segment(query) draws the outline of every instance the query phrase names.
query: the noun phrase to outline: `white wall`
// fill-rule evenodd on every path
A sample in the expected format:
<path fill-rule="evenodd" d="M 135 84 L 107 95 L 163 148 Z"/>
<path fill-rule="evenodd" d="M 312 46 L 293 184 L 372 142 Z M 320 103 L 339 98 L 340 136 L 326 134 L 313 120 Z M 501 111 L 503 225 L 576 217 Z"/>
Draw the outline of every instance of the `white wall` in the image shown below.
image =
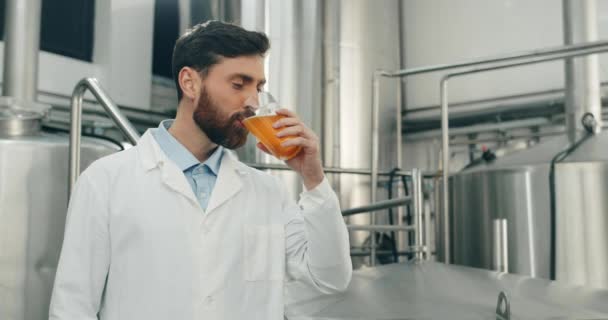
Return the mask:
<path fill-rule="evenodd" d="M 75 85 L 79 80 L 85 77 L 96 77 L 111 96 L 118 104 L 147 110 L 150 103 L 150 89 L 151 85 L 154 6 L 154 0 L 97 0 L 95 11 L 95 38 L 93 58 L 92 63 L 74 59 L 42 51 L 39 56 L 38 90 L 64 96 L 70 96 Z M 0 41 L 0 74 L 3 68 L 4 43 Z M 48 102 L 48 98 L 42 97 L 41 100 Z"/>
<path fill-rule="evenodd" d="M 450 63 L 507 53 L 563 45 L 561 0 L 506 0 L 498 1 L 476 0 L 409 0 L 403 2 L 405 54 L 406 67 L 412 67 Z M 542 64 L 480 74 L 450 81 L 450 101 L 455 102 L 533 92 L 563 87 L 563 62 L 552 62 Z M 440 73 L 407 79 L 407 108 L 413 108 L 439 104 L 439 85 Z M 599 38 L 608 38 L 608 1 L 598 1 Z M 607 71 L 605 67 L 601 69 L 601 79 L 607 79 Z M 608 55 L 602 55 L 601 65 L 607 66 Z"/>

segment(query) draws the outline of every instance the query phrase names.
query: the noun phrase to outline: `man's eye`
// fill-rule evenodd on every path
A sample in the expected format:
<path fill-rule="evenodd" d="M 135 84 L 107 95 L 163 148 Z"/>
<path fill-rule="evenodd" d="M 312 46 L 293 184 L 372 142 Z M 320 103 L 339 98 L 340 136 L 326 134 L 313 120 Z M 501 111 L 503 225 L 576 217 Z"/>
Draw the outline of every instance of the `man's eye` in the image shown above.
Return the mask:
<path fill-rule="evenodd" d="M 239 90 L 243 88 L 243 84 L 237 83 L 232 83 L 233 88 Z"/>

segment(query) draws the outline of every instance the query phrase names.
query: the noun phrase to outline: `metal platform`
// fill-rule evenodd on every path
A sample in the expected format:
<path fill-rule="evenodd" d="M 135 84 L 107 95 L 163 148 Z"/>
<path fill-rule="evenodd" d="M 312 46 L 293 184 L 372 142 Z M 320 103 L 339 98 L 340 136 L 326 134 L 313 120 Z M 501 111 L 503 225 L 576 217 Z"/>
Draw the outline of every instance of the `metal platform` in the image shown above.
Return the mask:
<path fill-rule="evenodd" d="M 300 283 L 290 285 L 287 292 L 288 298 L 293 289 L 299 290 L 299 299 L 288 299 L 286 313 L 289 320 L 319 319 L 327 320 L 366 319 L 465 319 L 469 320 L 486 319 L 592 319 L 597 320 L 608 319 L 608 290 L 595 289 L 587 287 L 575 287 L 552 281 L 432 262 L 416 263 L 395 264 L 372 268 L 361 269 L 355 272 L 349 289 L 343 294 L 321 296 L 313 294 L 311 289 L 307 297 L 302 297 L 301 292 L 306 291 L 307 285 Z M 498 306 L 499 296 L 503 291 L 507 299 Z"/>

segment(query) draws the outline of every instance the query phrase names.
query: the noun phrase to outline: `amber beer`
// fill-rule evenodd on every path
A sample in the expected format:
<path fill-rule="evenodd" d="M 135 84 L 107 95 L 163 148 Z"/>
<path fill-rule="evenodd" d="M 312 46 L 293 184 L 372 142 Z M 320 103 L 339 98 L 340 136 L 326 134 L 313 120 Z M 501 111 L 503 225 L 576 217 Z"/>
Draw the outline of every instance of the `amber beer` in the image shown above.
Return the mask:
<path fill-rule="evenodd" d="M 301 149 L 300 146 L 281 147 L 281 143 L 293 137 L 290 136 L 280 138 L 275 135 L 280 131 L 272 127 L 275 122 L 285 116 L 279 115 L 265 115 L 261 116 L 254 116 L 244 119 L 243 123 L 248 130 L 276 157 L 281 160 L 289 160 L 298 154 Z"/>

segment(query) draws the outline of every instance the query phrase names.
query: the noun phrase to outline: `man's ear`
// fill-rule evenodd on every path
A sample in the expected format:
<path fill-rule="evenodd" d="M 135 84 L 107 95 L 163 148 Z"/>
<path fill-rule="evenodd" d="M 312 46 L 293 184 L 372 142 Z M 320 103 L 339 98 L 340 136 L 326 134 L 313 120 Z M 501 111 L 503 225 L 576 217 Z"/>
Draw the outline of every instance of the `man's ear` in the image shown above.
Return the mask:
<path fill-rule="evenodd" d="M 198 71 L 192 68 L 188 67 L 183 67 L 180 71 L 178 75 L 178 82 L 182 91 L 183 96 L 191 100 L 195 100 L 200 94 L 201 82 L 201 78 Z"/>

